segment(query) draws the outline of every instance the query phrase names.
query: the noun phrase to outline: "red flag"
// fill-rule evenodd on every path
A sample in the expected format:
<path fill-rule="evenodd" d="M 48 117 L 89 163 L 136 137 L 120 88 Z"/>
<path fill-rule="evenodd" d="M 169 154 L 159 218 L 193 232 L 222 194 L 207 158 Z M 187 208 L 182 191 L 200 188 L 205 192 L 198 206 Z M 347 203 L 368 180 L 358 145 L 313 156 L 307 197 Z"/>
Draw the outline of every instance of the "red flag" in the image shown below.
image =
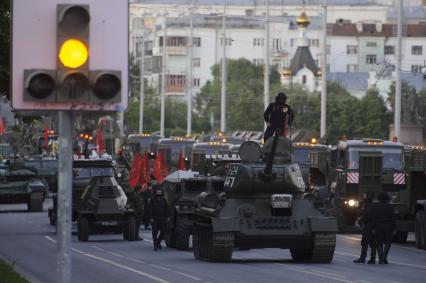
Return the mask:
<path fill-rule="evenodd" d="M 151 184 L 151 174 L 149 164 L 148 153 L 145 151 L 144 157 L 142 163 L 141 173 L 141 177 L 140 184 L 141 182 L 142 191 L 146 191 L 148 189 L 149 185 L 150 182 Z"/>
<path fill-rule="evenodd" d="M 168 175 L 168 171 L 166 162 L 164 156 L 163 151 L 160 151 L 156 158 L 154 162 L 154 165 L 153 174 L 159 184 L 161 184 L 164 180 L 164 178 Z"/>
<path fill-rule="evenodd" d="M 135 155 L 131 168 L 129 176 L 129 186 L 133 189 L 137 187 L 140 183 L 141 176 L 142 158 L 139 152 L 138 151 Z"/>
<path fill-rule="evenodd" d="M 102 132 L 102 128 L 99 127 L 97 133 L 97 138 L 98 152 L 101 154 L 103 154 L 105 150 L 105 147 L 103 141 Z"/>
<path fill-rule="evenodd" d="M 177 170 L 186 170 L 186 168 L 185 161 L 183 156 L 182 151 L 180 151 L 178 163 L 177 168 Z"/>
<path fill-rule="evenodd" d="M 49 140 L 49 129 L 47 125 L 48 124 L 45 124 L 44 131 L 44 148 L 46 149 L 48 148 Z"/>
<path fill-rule="evenodd" d="M 4 122 L 2 117 L 0 117 L 0 135 L 4 135 L 6 130 Z"/>

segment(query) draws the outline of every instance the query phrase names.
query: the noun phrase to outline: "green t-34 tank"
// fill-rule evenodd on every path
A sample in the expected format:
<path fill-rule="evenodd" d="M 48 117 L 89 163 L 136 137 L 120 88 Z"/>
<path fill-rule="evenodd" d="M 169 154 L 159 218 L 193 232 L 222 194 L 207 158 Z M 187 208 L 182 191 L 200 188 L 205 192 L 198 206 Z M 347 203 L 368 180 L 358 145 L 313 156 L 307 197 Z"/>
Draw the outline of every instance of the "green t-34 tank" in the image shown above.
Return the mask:
<path fill-rule="evenodd" d="M 289 140 L 279 136 L 277 132 L 274 137 L 269 139 L 263 147 L 263 152 L 257 143 L 249 141 L 242 144 L 239 151 L 241 163 L 231 165 L 224 183 L 224 191 L 221 195 L 204 192 L 199 195 L 199 206 L 195 211 L 195 221 L 193 235 L 193 248 L 195 259 L 222 262 L 231 262 L 233 249 L 275 248 L 290 249 L 291 255 L 294 261 L 303 262 L 330 263 L 333 258 L 335 247 L 337 227 L 337 220 L 333 217 L 325 217 L 314 206 L 310 198 L 306 197 L 305 186 L 298 164 L 292 163 L 291 158 L 291 146 Z"/>

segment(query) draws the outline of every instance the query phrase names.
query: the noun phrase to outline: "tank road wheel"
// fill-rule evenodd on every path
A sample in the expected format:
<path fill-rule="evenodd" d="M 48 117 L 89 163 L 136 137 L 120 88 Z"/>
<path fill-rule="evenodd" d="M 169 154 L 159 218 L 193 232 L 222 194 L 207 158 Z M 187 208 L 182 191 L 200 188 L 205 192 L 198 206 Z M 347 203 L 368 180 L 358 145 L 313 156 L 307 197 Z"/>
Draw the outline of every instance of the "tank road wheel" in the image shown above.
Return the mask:
<path fill-rule="evenodd" d="M 127 229 L 127 240 L 130 241 L 135 241 L 136 239 L 136 220 L 134 216 L 130 216 L 128 220 L 128 226 L 124 229 Z"/>
<path fill-rule="evenodd" d="M 393 241 L 397 243 L 406 243 L 408 235 L 408 232 L 406 231 L 397 231 L 393 238 Z"/>
<path fill-rule="evenodd" d="M 88 241 L 89 237 L 89 222 L 87 217 L 80 217 L 78 220 L 77 226 L 78 230 L 78 237 L 79 241 L 86 242 Z"/>
<path fill-rule="evenodd" d="M 181 221 L 178 220 L 174 233 L 175 239 L 175 244 L 177 249 L 180 250 L 187 250 L 189 249 L 190 231 L 188 225 L 186 225 L 184 221 L 180 220 Z"/>
<path fill-rule="evenodd" d="M 331 263 L 334 255 L 336 240 L 336 234 L 330 233 L 315 233 L 313 239 L 314 243 L 312 249 L 290 249 L 291 255 L 294 261 L 299 262 L 327 263 Z"/>
<path fill-rule="evenodd" d="M 425 219 L 425 215 L 424 211 L 418 211 L 416 215 L 415 230 L 415 235 L 416 247 L 420 249 L 426 250 L 426 232 Z"/>
<path fill-rule="evenodd" d="M 214 245 L 214 234 L 210 225 L 202 224 L 204 225 L 196 224 L 194 226 L 193 242 L 194 256 L 196 259 L 209 261 L 216 262 L 230 262 L 232 259 L 233 246 L 231 242 L 227 243 L 222 243 Z"/>
<path fill-rule="evenodd" d="M 33 212 L 39 212 L 43 211 L 43 193 L 41 192 L 35 192 L 37 193 L 32 193 L 30 194 L 30 198 L 27 205 L 28 205 L 28 211 Z"/>

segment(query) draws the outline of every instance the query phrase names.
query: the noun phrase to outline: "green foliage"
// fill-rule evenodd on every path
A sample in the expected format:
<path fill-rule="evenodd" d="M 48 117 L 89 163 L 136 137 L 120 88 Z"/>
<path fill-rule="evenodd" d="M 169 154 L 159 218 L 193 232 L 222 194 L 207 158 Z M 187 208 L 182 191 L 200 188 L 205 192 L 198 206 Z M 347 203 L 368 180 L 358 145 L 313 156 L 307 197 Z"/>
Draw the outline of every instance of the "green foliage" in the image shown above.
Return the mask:
<path fill-rule="evenodd" d="M 10 1 L 6 0 L 4 1 L 0 1 L 0 95 L 5 95 L 9 97 L 9 81 L 10 75 L 9 71 L 10 57 L 9 51 L 10 43 Z"/>
<path fill-rule="evenodd" d="M 0 260 L 0 273 L 1 277 L 0 278 L 0 282 L 17 283 L 29 283 L 29 282 L 17 273 L 13 271 L 13 267 L 5 263 L 4 261 Z"/>
<path fill-rule="evenodd" d="M 388 134 L 389 129 L 390 117 L 383 98 L 381 97 L 376 89 L 369 89 L 366 94 L 361 100 L 361 107 L 362 111 L 360 127 L 360 132 L 362 137 L 372 137 L 376 138 L 387 139 L 389 135 Z"/>
<path fill-rule="evenodd" d="M 263 100 L 263 66 L 257 66 L 243 58 L 235 60 L 228 60 L 226 110 L 228 131 L 239 129 L 244 130 L 263 130 L 263 113 L 264 109 Z M 195 106 L 203 124 L 206 125 L 212 114 L 214 119 L 214 130 L 218 130 L 220 125 L 221 81 L 221 65 L 217 64 L 212 67 L 213 81 L 207 82 L 196 97 Z M 275 68 L 272 68 L 270 78 L 271 90 L 280 84 L 279 79 L 279 74 Z M 212 129 L 206 128 L 202 129 L 207 131 Z"/>

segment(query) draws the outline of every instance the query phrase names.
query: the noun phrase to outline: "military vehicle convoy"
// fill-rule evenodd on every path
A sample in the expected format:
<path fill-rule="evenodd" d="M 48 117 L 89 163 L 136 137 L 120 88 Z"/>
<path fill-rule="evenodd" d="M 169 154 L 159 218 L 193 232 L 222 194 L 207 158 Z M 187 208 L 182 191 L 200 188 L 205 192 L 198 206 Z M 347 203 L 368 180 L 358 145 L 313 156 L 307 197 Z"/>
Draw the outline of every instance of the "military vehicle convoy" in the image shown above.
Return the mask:
<path fill-rule="evenodd" d="M 115 233 L 123 233 L 124 240 L 135 241 L 138 233 L 136 222 L 135 211 L 127 206 L 127 198 L 124 192 L 113 176 L 93 176 L 89 184 L 81 195 L 81 199 L 79 203 L 79 209 L 77 212 L 77 229 L 79 241 L 88 241 L 90 234 L 110 232 Z"/>
<path fill-rule="evenodd" d="M 55 193 L 57 192 L 58 178 L 57 179 L 58 173 L 58 160 L 54 158 L 34 158 L 30 159 L 25 159 L 25 167 L 32 170 L 36 172 L 38 177 L 42 179 L 48 186 L 49 191 Z"/>
<path fill-rule="evenodd" d="M 224 192 L 220 194 L 204 192 L 198 196 L 199 206 L 194 212 L 195 223 L 193 229 L 193 251 L 195 259 L 222 262 L 231 262 L 233 249 L 272 248 L 290 249 L 291 255 L 294 261 L 328 263 L 332 261 L 335 248 L 337 225 L 336 218 L 323 216 L 305 196 L 305 185 L 298 165 L 291 162 L 290 141 L 275 134 L 273 139 L 269 139 L 263 147 L 263 151 L 257 143 L 249 141 L 242 144 L 239 151 L 241 163 L 231 164 L 224 183 Z"/>
<path fill-rule="evenodd" d="M 170 166 L 171 170 L 175 169 L 177 167 L 180 153 L 181 152 L 186 161 L 190 161 L 189 160 L 191 156 L 192 147 L 196 142 L 193 138 L 176 137 L 172 137 L 168 138 L 163 138 L 158 141 L 158 148 L 157 146 L 158 153 L 161 149 L 164 153 L 165 159 L 168 165 Z M 190 162 L 185 162 L 188 163 Z"/>
<path fill-rule="evenodd" d="M 8 161 L 5 163 L 0 163 L 0 204 L 8 204 L 23 203 L 27 204 L 28 210 L 31 212 L 43 211 L 43 204 L 47 191 L 47 186 L 39 179 L 34 171 L 24 168 L 23 162 L 15 160 L 16 161 Z"/>
<path fill-rule="evenodd" d="M 191 170 L 196 171 L 200 171 L 204 170 L 205 164 L 205 156 L 207 155 L 214 156 L 212 155 L 226 154 L 230 153 L 230 149 L 231 145 L 230 143 L 218 142 L 198 142 L 193 144 L 191 155 L 191 162 L 190 166 Z"/>

